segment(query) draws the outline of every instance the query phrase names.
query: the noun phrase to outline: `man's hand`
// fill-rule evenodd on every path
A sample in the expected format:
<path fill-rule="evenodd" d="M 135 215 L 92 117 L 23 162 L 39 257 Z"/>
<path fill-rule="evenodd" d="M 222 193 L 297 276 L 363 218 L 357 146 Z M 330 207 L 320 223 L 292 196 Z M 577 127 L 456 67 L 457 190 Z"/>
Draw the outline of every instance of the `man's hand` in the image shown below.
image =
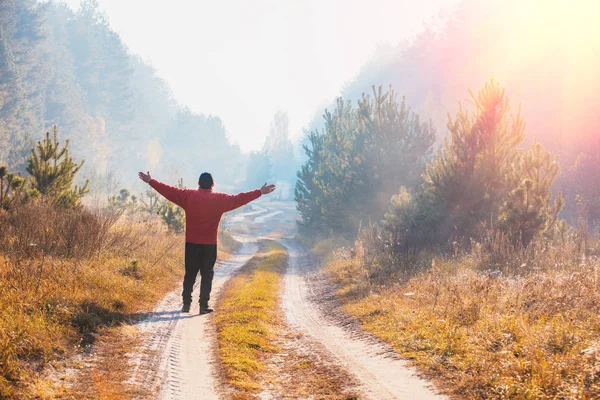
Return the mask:
<path fill-rule="evenodd" d="M 275 185 L 273 184 L 269 185 L 268 186 L 266 182 L 265 183 L 261 188 L 260 190 L 262 195 L 268 194 L 274 191 L 275 189 Z"/>
<path fill-rule="evenodd" d="M 152 178 L 149 171 L 147 173 L 139 172 L 138 175 L 140 179 L 146 183 L 149 183 Z"/>

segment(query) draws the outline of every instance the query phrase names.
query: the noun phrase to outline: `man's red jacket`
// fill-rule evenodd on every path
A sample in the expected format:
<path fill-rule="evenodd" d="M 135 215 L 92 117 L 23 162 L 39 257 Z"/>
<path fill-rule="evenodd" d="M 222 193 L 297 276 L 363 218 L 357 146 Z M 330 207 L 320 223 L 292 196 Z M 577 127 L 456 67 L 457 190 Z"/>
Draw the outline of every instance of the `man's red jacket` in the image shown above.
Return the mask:
<path fill-rule="evenodd" d="M 201 244 L 217 244 L 218 228 L 222 214 L 240 207 L 260 197 L 261 193 L 260 189 L 255 190 L 232 195 L 212 191 L 212 189 L 183 189 L 167 185 L 152 178 L 149 183 L 154 189 L 167 199 L 184 209 L 186 216 L 186 242 Z"/>

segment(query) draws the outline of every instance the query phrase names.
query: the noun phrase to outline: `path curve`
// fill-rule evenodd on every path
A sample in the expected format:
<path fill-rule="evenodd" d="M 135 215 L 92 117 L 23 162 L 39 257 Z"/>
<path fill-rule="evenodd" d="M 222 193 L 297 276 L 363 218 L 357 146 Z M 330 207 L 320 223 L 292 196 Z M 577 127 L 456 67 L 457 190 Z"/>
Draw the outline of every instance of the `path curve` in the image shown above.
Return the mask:
<path fill-rule="evenodd" d="M 446 397 L 436 393 L 429 383 L 416 375 L 415 370 L 411 368 L 386 345 L 370 335 L 357 333 L 355 328 L 343 328 L 339 318 L 326 314 L 322 306 L 315 301 L 315 297 L 323 295 L 316 281 L 316 266 L 305 248 L 295 240 L 283 240 L 279 242 L 289 250 L 289 266 L 286 273 L 283 303 L 287 320 L 291 328 L 309 335 L 326 348 L 342 367 L 355 376 L 360 385 L 358 389 L 367 399 L 445 399 Z"/>

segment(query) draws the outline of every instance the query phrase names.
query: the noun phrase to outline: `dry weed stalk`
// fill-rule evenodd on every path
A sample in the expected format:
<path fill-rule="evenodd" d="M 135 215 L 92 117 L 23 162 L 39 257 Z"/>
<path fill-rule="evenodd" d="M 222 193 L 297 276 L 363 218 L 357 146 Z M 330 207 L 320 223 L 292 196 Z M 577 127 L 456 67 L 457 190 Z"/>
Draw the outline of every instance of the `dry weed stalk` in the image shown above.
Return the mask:
<path fill-rule="evenodd" d="M 340 287 L 339 292 L 348 312 L 359 318 L 367 330 L 393 345 L 400 354 L 413 360 L 422 370 L 436 379 L 453 395 L 470 398 L 598 398 L 600 394 L 600 290 L 598 279 L 600 264 L 598 239 L 571 231 L 559 238 L 545 237 L 537 239 L 526 248 L 513 245 L 500 234 L 490 231 L 471 242 L 470 250 L 459 249 L 450 255 L 428 254 L 390 254 L 374 229 L 362 233 L 353 249 L 339 251 L 328 264 L 328 271 Z"/>
<path fill-rule="evenodd" d="M 49 361 L 55 360 L 93 343 L 100 329 L 137 318 L 140 309 L 151 304 L 172 287 L 180 277 L 181 254 L 176 252 L 180 237 L 168 234 L 159 221 L 139 222 L 121 219 L 121 213 L 92 210 L 81 207 L 73 209 L 61 209 L 43 201 L 23 205 L 0 217 L 0 398 L 29 398 L 39 379 L 39 373 Z"/>

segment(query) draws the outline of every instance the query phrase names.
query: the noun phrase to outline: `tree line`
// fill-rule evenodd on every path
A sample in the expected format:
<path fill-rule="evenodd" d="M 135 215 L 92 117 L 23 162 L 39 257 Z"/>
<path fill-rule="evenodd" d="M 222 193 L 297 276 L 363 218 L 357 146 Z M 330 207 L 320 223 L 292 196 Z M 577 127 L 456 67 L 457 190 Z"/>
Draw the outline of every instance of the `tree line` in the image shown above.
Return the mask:
<path fill-rule="evenodd" d="M 229 141 L 223 122 L 217 117 L 195 113 L 179 105 L 173 97 L 166 83 L 158 77 L 153 68 L 131 52 L 111 28 L 105 15 L 101 13 L 96 0 L 84 0 L 76 13 L 63 3 L 55 1 L 43 3 L 34 0 L 8 0 L 0 2 L 0 163 L 5 164 L 12 170 L 25 173 L 29 151 L 43 132 L 55 125 L 60 126 L 62 138 L 71 139 L 71 153 L 87 161 L 81 172 L 91 178 L 90 190 L 108 192 L 107 188 L 97 187 L 110 172 L 121 177 L 127 171 L 160 166 L 173 179 L 183 176 L 180 165 L 186 162 L 186 179 L 196 179 L 198 170 L 219 170 L 219 181 L 229 185 L 240 180 L 239 171 L 245 164 L 238 147 Z"/>
<path fill-rule="evenodd" d="M 537 238 L 552 237 L 565 232 L 568 225 L 558 217 L 565 204 L 563 193 L 551 190 L 561 171 L 557 159 L 537 141 L 524 148 L 525 122 L 520 112 L 513 110 L 504 89 L 492 79 L 476 94 L 471 93 L 471 108 L 461 106 L 454 116 L 448 115 L 447 128 L 449 133 L 440 149 L 432 157 L 430 153 L 434 140 L 434 131 L 430 124 L 421 122 L 417 114 L 410 112 L 403 101 L 399 102 L 392 88 L 385 92 L 380 88 L 370 96 L 365 95 L 355 104 L 339 99 L 336 108 L 324 115 L 324 129 L 314 131 L 309 135 L 310 144 L 305 146 L 307 160 L 299 172 L 295 193 L 303 229 L 312 234 L 355 236 L 362 225 L 376 224 L 381 238 L 389 248 L 402 252 L 426 248 L 468 247 L 472 238 L 480 237 L 487 231 L 500 232 L 513 246 L 524 248 Z M 594 197 L 578 193 L 580 203 L 590 215 L 598 211 L 592 206 Z M 588 166 L 598 161 L 587 158 L 580 161 Z M 597 193 L 599 180 L 587 191 Z"/>
<path fill-rule="evenodd" d="M 595 26 L 596 10 L 590 9 L 584 14 L 585 6 L 579 5 L 572 7 L 559 2 L 548 3 L 492 0 L 484 2 L 473 0 L 461 0 L 454 8 L 424 27 L 422 31 L 409 41 L 402 42 L 397 45 L 380 47 L 352 81 L 345 86 L 340 95 L 347 101 L 358 101 L 374 82 L 389 84 L 406 97 L 415 111 L 432 119 L 435 127 L 445 127 L 448 112 L 454 114 L 459 111 L 457 99 L 465 98 L 465 88 L 477 88 L 492 75 L 500 80 L 515 102 L 515 110 L 522 101 L 522 116 L 527 122 L 527 135 L 522 144 L 527 147 L 537 141 L 558 157 L 562 173 L 554 180 L 553 192 L 563 191 L 565 203 L 561 216 L 574 226 L 583 223 L 591 226 L 600 216 L 600 196 L 597 189 L 600 178 L 600 135 L 598 114 L 595 110 L 600 102 L 600 83 L 594 66 L 600 62 L 600 40 L 592 35 L 578 36 Z M 545 26 L 571 26 L 569 31 L 557 29 L 545 31 L 545 35 L 536 36 L 530 20 L 532 15 Z M 317 118 L 311 122 L 312 130 L 323 129 L 325 120 Z M 518 9 L 527 9 L 535 14 L 513 12 Z M 438 136 L 437 145 L 443 145 L 444 134 Z"/>

